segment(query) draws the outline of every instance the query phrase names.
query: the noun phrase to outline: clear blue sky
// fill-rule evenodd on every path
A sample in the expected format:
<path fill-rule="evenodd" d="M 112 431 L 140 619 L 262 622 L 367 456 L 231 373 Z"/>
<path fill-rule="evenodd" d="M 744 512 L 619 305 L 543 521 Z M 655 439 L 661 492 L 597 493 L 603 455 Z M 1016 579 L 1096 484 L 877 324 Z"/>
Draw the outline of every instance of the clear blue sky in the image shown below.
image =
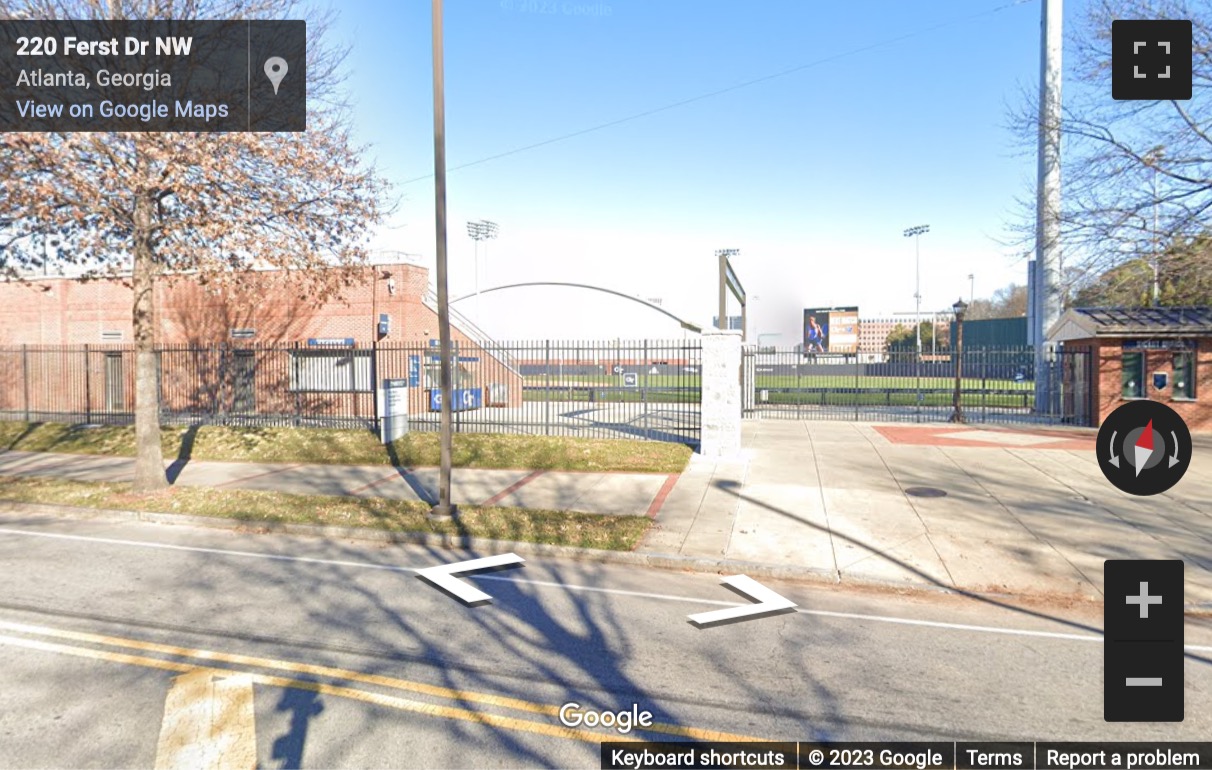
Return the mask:
<path fill-rule="evenodd" d="M 661 299 L 674 311 L 709 323 L 716 304 L 714 248 L 740 248 L 737 271 L 754 301 L 752 333 L 784 333 L 779 342 L 794 343 L 802 307 L 857 304 L 869 316 L 914 309 L 914 244 L 901 233 L 912 224 L 932 225 L 921 241 L 923 310 L 941 309 L 968 292 L 972 272 L 978 297 L 1026 276 L 1025 262 L 999 243 L 1016 211 L 1015 198 L 1031 194 L 1035 163 L 1007 128 L 1007 108 L 1038 80 L 1040 0 L 730 0 L 447 0 L 445 40 L 448 163 L 451 168 L 803 65 L 802 70 L 635 120 L 449 173 L 451 288 L 456 295 L 475 288 L 473 245 L 464 228 L 468 219 L 491 218 L 502 228 L 481 264 L 481 286 L 532 279 L 587 282 Z M 426 0 L 340 3 L 337 37 L 354 45 L 349 61 L 356 130 L 402 198 L 397 216 L 376 238 L 377 245 L 417 253 L 432 265 L 434 245 L 430 3 Z M 483 325 L 498 337 L 681 335 L 676 326 L 618 300 L 538 288 L 487 295 L 478 313 Z M 1068 0 L 1066 21 L 1080 18 L 1084 3 Z M 548 309 L 563 317 L 553 329 Z"/>

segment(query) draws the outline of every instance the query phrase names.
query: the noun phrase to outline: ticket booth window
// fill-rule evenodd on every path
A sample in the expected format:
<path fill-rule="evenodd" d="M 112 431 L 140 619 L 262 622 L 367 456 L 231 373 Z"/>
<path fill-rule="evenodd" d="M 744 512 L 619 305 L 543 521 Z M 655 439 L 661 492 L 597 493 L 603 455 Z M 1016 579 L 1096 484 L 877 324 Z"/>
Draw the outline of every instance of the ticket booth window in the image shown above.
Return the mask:
<path fill-rule="evenodd" d="M 1173 386 L 1172 397 L 1178 399 L 1188 399 L 1192 400 L 1196 398 L 1195 387 L 1196 376 L 1195 369 L 1195 351 L 1179 351 L 1174 353 L 1173 362 Z"/>
<path fill-rule="evenodd" d="M 1122 397 L 1127 399 L 1144 397 L 1145 370 L 1145 357 L 1143 351 L 1124 351 L 1122 365 Z"/>

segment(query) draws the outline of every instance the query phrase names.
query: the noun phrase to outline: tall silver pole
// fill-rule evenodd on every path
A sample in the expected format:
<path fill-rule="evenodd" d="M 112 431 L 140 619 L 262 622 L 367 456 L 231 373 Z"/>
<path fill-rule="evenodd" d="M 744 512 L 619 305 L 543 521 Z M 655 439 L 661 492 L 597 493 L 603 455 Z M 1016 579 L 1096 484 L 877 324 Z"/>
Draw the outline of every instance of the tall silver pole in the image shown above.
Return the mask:
<path fill-rule="evenodd" d="M 920 308 L 921 304 L 920 285 L 920 233 L 915 234 L 915 250 L 916 280 L 915 297 L 916 305 L 915 310 L 916 320 L 915 324 L 916 330 L 916 339 L 917 357 L 920 362 L 922 354 L 921 325 L 921 313 Z"/>
<path fill-rule="evenodd" d="M 1041 42 L 1040 97 L 1038 141 L 1036 251 L 1036 340 L 1035 363 L 1036 413 L 1051 413 L 1050 395 L 1053 390 L 1048 362 L 1054 346 L 1046 341 L 1046 334 L 1060 317 L 1062 301 L 1060 286 L 1061 143 L 1061 98 L 1063 31 L 1063 0 L 1044 0 L 1041 10 Z"/>
<path fill-rule="evenodd" d="M 451 502 L 452 427 L 452 395 L 451 340 L 448 294 L 447 255 L 446 178 L 444 107 L 444 82 L 442 0 L 432 0 L 432 26 L 434 114 L 435 213 L 436 235 L 436 277 L 438 300 L 438 320 L 440 349 L 440 456 L 439 501 L 430 514 L 436 517 L 450 517 L 456 512 Z"/>

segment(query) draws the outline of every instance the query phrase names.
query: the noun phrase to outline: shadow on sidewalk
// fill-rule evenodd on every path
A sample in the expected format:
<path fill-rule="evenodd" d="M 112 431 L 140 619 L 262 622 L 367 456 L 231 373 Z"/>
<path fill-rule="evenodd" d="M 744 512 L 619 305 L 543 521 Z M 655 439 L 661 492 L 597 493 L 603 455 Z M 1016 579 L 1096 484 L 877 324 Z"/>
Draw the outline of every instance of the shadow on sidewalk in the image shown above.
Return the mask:
<path fill-rule="evenodd" d="M 428 505 L 433 506 L 438 503 L 436 496 L 421 483 L 418 478 L 411 473 L 409 468 L 404 467 L 395 448 L 394 444 L 390 442 L 384 445 L 393 468 L 421 501 Z"/>
<path fill-rule="evenodd" d="M 872 552 L 918 577 L 921 581 L 949 592 L 990 605 L 1035 618 L 1054 622 L 1102 636 L 1103 629 L 1014 604 L 954 586 L 946 585 L 918 568 L 854 537 L 832 531 L 828 528 L 805 520 L 788 511 L 737 491 L 740 483 L 729 480 L 712 482 L 719 489 L 733 495 L 739 500 L 758 506 L 777 515 L 790 518 L 799 523 Z M 1186 651 L 1184 657 L 1212 666 L 1212 659 Z"/>
<path fill-rule="evenodd" d="M 174 484 L 192 457 L 192 453 L 200 426 L 196 424 L 191 424 L 182 436 L 181 443 L 177 457 L 167 469 L 166 474 L 169 484 Z"/>

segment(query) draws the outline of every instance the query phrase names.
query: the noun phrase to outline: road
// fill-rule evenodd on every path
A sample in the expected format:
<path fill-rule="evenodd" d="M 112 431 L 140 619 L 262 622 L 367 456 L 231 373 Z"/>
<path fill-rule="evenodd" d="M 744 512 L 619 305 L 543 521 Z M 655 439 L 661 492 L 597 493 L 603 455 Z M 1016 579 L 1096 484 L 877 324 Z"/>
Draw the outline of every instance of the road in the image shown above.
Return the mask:
<path fill-rule="evenodd" d="M 1042 603 L 1018 606 L 999 600 L 761 581 L 800 606 L 797 612 L 700 630 L 686 616 L 743 603 L 713 576 L 529 558 L 521 568 L 475 576 L 473 584 L 493 597 L 491 604 L 469 608 L 416 577 L 414 570 L 470 557 L 446 551 L 103 520 L 78 521 L 0 515 L 0 767 L 148 767 L 192 764 L 178 737 L 209 723 L 264 767 L 598 767 L 598 743 L 612 733 L 561 726 L 556 711 L 568 701 L 599 709 L 650 711 L 659 732 L 631 733 L 630 738 L 741 736 L 783 740 L 1196 740 L 1212 734 L 1212 619 L 1187 617 L 1186 720 L 1176 724 L 1109 724 L 1102 721 L 1100 606 Z M 219 704 L 198 717 L 198 702 Z"/>

